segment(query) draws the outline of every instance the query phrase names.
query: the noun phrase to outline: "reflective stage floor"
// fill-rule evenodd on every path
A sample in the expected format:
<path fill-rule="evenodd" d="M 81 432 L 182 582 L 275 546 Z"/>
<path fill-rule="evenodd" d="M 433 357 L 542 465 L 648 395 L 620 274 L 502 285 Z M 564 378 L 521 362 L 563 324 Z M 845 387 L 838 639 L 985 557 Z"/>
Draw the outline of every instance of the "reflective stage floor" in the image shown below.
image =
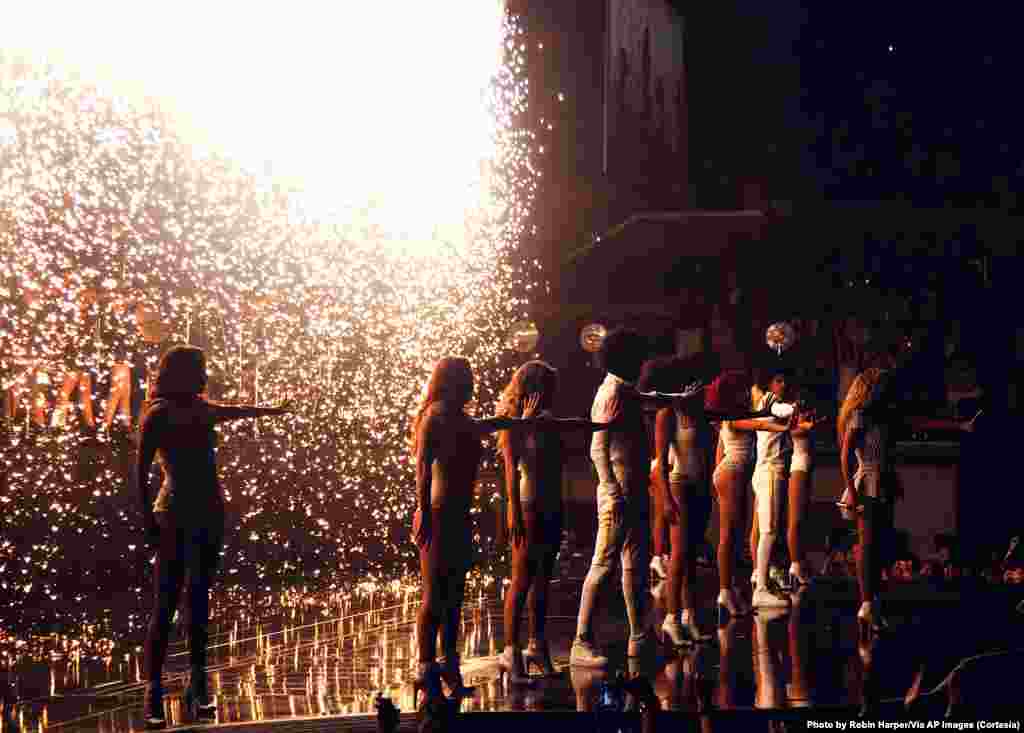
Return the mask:
<path fill-rule="evenodd" d="M 650 682 L 662 710 L 688 711 L 771 710 L 797 715 L 856 714 L 863 704 L 879 705 L 883 715 L 899 709 L 912 686 L 926 693 L 940 685 L 963 659 L 985 653 L 1004 652 L 974 664 L 982 676 L 1019 675 L 1024 617 L 1015 609 L 1020 600 L 1011 589 L 915 584 L 891 585 L 885 597 L 892 632 L 876 639 L 858 640 L 854 587 L 848 578 L 823 581 L 797 596 L 790 613 L 762 613 L 718 626 L 713 610 L 717 582 L 711 570 L 701 570 L 701 627 L 716 631 L 711 645 L 677 653 L 657 645 L 647 658 L 626 661 L 626 615 L 616 580 L 597 619 L 598 641 L 611 656 L 608 672 L 569 670 L 568 657 L 588 554 L 573 551 L 564 558 L 550 600 L 549 639 L 561 679 L 539 680 L 531 688 L 512 688 L 496 662 L 503 645 L 500 592 L 495 584 L 466 598 L 463 632 L 463 670 L 467 684 L 477 684 L 477 694 L 463 701 L 462 712 L 557 711 L 593 710 L 604 683 L 620 672 L 635 673 Z M 218 704 L 217 725 L 232 724 L 237 729 L 314 730 L 358 729 L 371 724 L 378 690 L 407 714 L 414 710 L 410 680 L 415 667 L 414 620 L 418 602 L 414 589 L 396 589 L 332 606 L 295 607 L 274 613 L 238 609 L 220 615 L 211 635 L 209 682 Z M 6 707 L 0 731 L 142 731 L 139 655 L 133 652 L 103 661 L 50 660 L 19 664 L 13 682 L 22 703 Z M 167 675 L 169 724 L 187 724 L 182 702 L 188 654 L 180 638 L 172 646 Z M 941 715 L 946 703 L 945 692 L 921 698 Z M 656 602 L 652 620 L 659 626 L 663 614 Z"/>

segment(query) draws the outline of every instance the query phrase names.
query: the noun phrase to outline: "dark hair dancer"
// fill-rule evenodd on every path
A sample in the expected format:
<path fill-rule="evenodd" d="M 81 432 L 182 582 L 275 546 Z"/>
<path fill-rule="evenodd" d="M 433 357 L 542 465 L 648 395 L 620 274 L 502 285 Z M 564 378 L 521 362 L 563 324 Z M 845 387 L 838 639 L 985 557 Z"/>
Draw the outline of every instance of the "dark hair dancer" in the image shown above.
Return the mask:
<path fill-rule="evenodd" d="M 592 620 L 598 596 L 616 565 L 621 564 L 623 594 L 625 598 L 630 630 L 627 653 L 630 658 L 639 657 L 650 638 L 646 620 L 646 590 L 650 533 L 649 457 L 650 451 L 643 410 L 645 404 L 663 405 L 699 400 L 704 392 L 695 388 L 686 392 L 673 394 L 639 392 L 635 385 L 648 354 L 648 344 L 643 336 L 631 329 L 617 329 L 608 334 L 601 347 L 602 363 L 607 372 L 592 405 L 591 420 L 615 423 L 610 430 L 593 435 L 590 454 L 599 479 L 597 488 L 598 532 L 593 558 L 584 583 L 577 624 L 577 635 L 571 651 L 571 665 L 603 668 L 609 660 L 597 650 L 592 633 Z"/>
<path fill-rule="evenodd" d="M 631 398 L 649 349 L 645 338 L 635 331 L 618 328 L 607 335 L 601 346 L 601 360 L 607 374 L 594 399 L 591 419 L 618 423 L 617 429 L 595 434 L 591 447 L 591 457 L 599 477 L 597 490 L 598 532 L 593 558 L 583 587 L 577 625 L 577 635 L 571 651 L 571 664 L 575 666 L 604 667 L 608 661 L 595 647 L 592 631 L 592 619 L 599 593 L 617 564 L 622 565 L 622 590 L 625 598 L 630 630 L 628 656 L 638 656 L 649 638 L 646 617 L 646 585 L 648 564 L 649 516 L 649 448 L 641 401 Z"/>
<path fill-rule="evenodd" d="M 459 663 L 457 637 L 461 616 L 466 576 L 472 557 L 470 506 L 482 451 L 481 437 L 495 431 L 540 427 L 552 421 L 532 417 L 541 399 L 535 394 L 524 403 L 521 419 L 502 417 L 475 419 L 466 415 L 466 406 L 473 394 L 474 382 L 469 360 L 458 357 L 440 359 L 435 367 L 411 429 L 412 450 L 415 455 L 418 505 L 413 524 L 414 542 L 419 546 L 423 597 L 417 621 L 420 666 L 418 678 L 414 681 L 414 697 L 423 688 L 428 702 L 442 697 L 441 680 L 446 683 L 454 697 L 462 697 L 474 691 L 463 684 Z M 435 660 L 437 636 L 439 629 L 445 657 L 442 667 Z"/>
<path fill-rule="evenodd" d="M 508 524 L 512 546 L 511 583 L 506 596 L 504 609 L 505 647 L 500 664 L 509 671 L 510 681 L 515 684 L 529 683 L 528 665 L 535 665 L 545 677 L 556 676 L 545 633 L 548 589 L 560 545 L 563 526 L 561 489 L 563 462 L 563 448 L 560 436 L 550 429 L 567 430 L 580 429 L 601 430 L 609 427 L 608 423 L 595 423 L 579 419 L 554 419 L 537 431 L 523 434 L 502 431 L 498 437 L 498 445 L 504 460 L 508 498 Z M 552 404 L 557 388 L 557 370 L 543 361 L 530 361 L 517 370 L 502 395 L 498 410 L 499 416 L 518 417 L 525 413 L 526 404 L 533 395 L 537 398 L 538 418 L 550 418 Z M 529 607 L 530 638 L 525 654 L 520 647 L 520 629 L 524 605 Z"/>
<path fill-rule="evenodd" d="M 177 607 L 187 573 L 189 580 L 189 632 L 191 675 L 185 703 L 196 718 L 207 717 L 215 707 L 209 700 L 205 674 L 210 585 L 216 568 L 224 532 L 224 502 L 218 482 L 215 458 L 215 424 L 235 419 L 286 414 L 287 406 L 268 408 L 222 405 L 208 401 L 203 395 L 207 380 L 205 355 L 199 348 L 178 346 L 171 348 L 160 361 L 153 394 L 143 414 L 136 475 L 147 534 L 155 541 L 157 551 L 154 569 L 154 610 L 149 623 L 145 649 L 146 698 L 145 703 L 146 726 L 153 729 L 164 726 L 162 675 L 173 614 Z M 157 456 L 163 470 L 163 482 L 154 502 L 149 491 L 151 466 Z"/>

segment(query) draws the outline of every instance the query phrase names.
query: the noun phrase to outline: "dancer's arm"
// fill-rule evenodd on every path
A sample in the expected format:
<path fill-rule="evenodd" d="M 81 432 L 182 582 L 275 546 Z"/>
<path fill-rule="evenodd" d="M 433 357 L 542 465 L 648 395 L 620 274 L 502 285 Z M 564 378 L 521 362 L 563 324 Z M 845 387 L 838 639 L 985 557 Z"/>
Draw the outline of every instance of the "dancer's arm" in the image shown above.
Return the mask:
<path fill-rule="evenodd" d="M 715 470 L 720 465 L 724 456 L 724 448 L 720 433 L 716 442 L 715 459 Z"/>
<path fill-rule="evenodd" d="M 850 496 L 854 506 L 858 503 L 857 491 L 850 470 L 852 459 L 854 456 L 854 442 L 853 438 L 855 430 L 848 429 L 843 437 L 840 450 L 841 470 L 841 474 L 843 481 L 845 487 Z"/>
<path fill-rule="evenodd" d="M 697 399 L 703 400 L 705 387 L 701 385 L 696 385 L 686 388 L 683 392 L 675 393 L 665 393 L 654 391 L 642 392 L 634 388 L 626 388 L 622 390 L 628 398 L 637 400 L 645 404 L 661 407 L 667 407 Z"/>
<path fill-rule="evenodd" d="M 663 408 L 658 411 L 655 424 L 655 446 L 658 463 L 658 470 L 662 483 L 660 490 L 665 491 L 665 512 L 667 521 L 674 523 L 679 519 L 679 505 L 672 493 L 669 481 L 670 472 L 668 459 L 671 441 L 676 429 L 676 419 L 675 411 L 670 408 Z"/>
<path fill-rule="evenodd" d="M 963 421 L 959 421 L 951 419 L 935 418 L 919 416 L 908 416 L 903 419 L 909 424 L 913 430 L 932 430 L 956 432 L 958 431 L 969 432 L 973 432 L 976 419 L 983 413 L 979 410 L 977 414 L 970 420 Z"/>
<path fill-rule="evenodd" d="M 797 421 L 791 430 L 791 434 L 798 437 L 807 435 L 820 425 L 828 421 L 828 418 L 823 418 L 803 419 L 797 418 Z"/>
<path fill-rule="evenodd" d="M 510 538 L 517 547 L 523 541 L 525 534 L 524 518 L 522 511 L 518 465 L 519 459 L 518 453 L 515 436 L 511 434 L 503 447 L 503 454 L 510 515 L 508 519 L 509 523 Z"/>
<path fill-rule="evenodd" d="M 773 393 L 769 392 L 762 399 L 762 406 L 759 412 L 767 414 L 766 418 L 734 420 L 729 423 L 738 430 L 780 433 L 790 431 L 796 424 L 797 412 L 794 405 L 790 403 L 779 403 Z"/>
<path fill-rule="evenodd" d="M 780 423 L 772 419 L 747 419 L 730 421 L 731 427 L 738 430 L 752 432 L 772 432 L 776 433 L 787 432 L 791 426 L 791 422 Z"/>
<path fill-rule="evenodd" d="M 710 422 L 739 421 L 750 421 L 764 418 L 768 418 L 773 416 L 769 409 L 754 411 L 733 411 L 733 412 L 709 410 L 705 409 L 704 414 L 705 418 Z"/>
<path fill-rule="evenodd" d="M 591 450 L 591 456 L 600 477 L 606 484 L 612 497 L 620 500 L 623 495 L 623 488 L 619 485 L 611 457 L 611 431 L 602 431 L 594 435 Z M 623 418 L 623 410 L 621 400 L 615 395 L 600 405 L 600 412 L 597 416 L 612 424 L 620 422 Z"/>
<path fill-rule="evenodd" d="M 613 422 L 593 422 L 585 418 L 564 418 L 540 417 L 536 419 L 536 428 L 541 431 L 558 432 L 567 432 L 575 430 L 587 430 L 595 432 L 613 429 L 617 428 L 617 423 Z"/>
<path fill-rule="evenodd" d="M 230 405 L 210 402 L 214 415 L 214 419 L 217 423 L 247 418 L 255 418 L 267 416 L 278 416 L 286 414 L 291 411 L 290 401 L 286 401 L 277 407 L 261 407 L 245 405 Z"/>
<path fill-rule="evenodd" d="M 151 471 L 157 450 L 163 439 L 167 423 L 166 409 L 160 406 L 148 409 L 143 416 L 140 428 L 140 442 L 136 465 L 136 480 L 139 493 L 140 504 L 147 531 L 152 531 L 155 527 L 153 516 L 152 498 L 149 489 Z"/>
<path fill-rule="evenodd" d="M 808 435 L 813 430 L 817 423 L 809 421 L 796 423 L 791 430 L 791 435 L 799 437 Z"/>
<path fill-rule="evenodd" d="M 519 430 L 536 427 L 542 418 L 534 417 L 540 401 L 540 394 L 532 394 L 525 400 L 522 418 L 503 417 L 505 416 L 486 418 L 470 418 L 471 422 L 481 436 L 503 430 Z"/>
<path fill-rule="evenodd" d="M 534 416 L 539 400 L 539 394 L 528 399 L 521 418 L 497 417 L 478 419 L 473 419 L 473 423 L 482 434 L 506 430 L 513 430 L 534 429 L 539 431 L 556 432 L 565 432 L 579 430 L 601 431 L 616 428 L 616 422 L 593 422 L 584 418 L 556 418 L 549 416 Z"/>
<path fill-rule="evenodd" d="M 439 443 L 445 431 L 442 417 L 428 412 L 424 417 L 418 429 L 416 462 L 417 510 L 418 522 L 414 522 L 414 540 L 420 548 L 429 547 L 432 537 L 431 492 L 432 488 L 432 466 L 439 453 Z"/>

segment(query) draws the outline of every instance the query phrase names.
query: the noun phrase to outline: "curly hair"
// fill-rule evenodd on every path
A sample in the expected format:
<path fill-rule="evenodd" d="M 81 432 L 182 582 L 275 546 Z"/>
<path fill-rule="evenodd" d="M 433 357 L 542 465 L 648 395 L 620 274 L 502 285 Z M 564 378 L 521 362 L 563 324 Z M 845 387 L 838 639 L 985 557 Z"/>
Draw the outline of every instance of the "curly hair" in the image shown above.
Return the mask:
<path fill-rule="evenodd" d="M 600 353 L 600 360 L 604 369 L 621 378 L 628 381 L 633 381 L 638 378 L 641 367 L 649 352 L 649 346 L 646 338 L 636 331 L 628 328 L 619 328 L 613 330 L 607 335 L 602 343 Z"/>
<path fill-rule="evenodd" d="M 558 373 L 556 369 L 546 362 L 535 360 L 526 363 L 517 369 L 499 398 L 496 415 L 507 417 L 521 417 L 524 403 L 529 394 L 540 394 L 539 410 L 546 410 L 551 408 L 557 388 Z M 510 431 L 504 430 L 499 432 L 497 440 L 499 451 L 503 450 L 510 440 Z"/>

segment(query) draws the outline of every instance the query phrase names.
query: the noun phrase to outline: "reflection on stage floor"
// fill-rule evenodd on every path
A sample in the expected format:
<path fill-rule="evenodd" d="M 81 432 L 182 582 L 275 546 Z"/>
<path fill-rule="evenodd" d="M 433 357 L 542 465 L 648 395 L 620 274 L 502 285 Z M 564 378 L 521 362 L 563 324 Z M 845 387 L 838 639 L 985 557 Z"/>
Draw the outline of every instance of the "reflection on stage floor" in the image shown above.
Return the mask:
<path fill-rule="evenodd" d="M 924 692 L 940 684 L 961 659 L 985 652 L 1023 647 L 1014 599 L 994 593 L 914 584 L 893 587 L 885 598 L 893 629 L 884 637 L 861 639 L 854 619 L 857 606 L 853 585 L 848 579 L 825 581 L 794 596 L 790 612 L 763 612 L 719 626 L 710 645 L 677 652 L 656 645 L 646 659 L 626 659 L 626 613 L 617 588 L 608 593 L 597 627 L 598 640 L 610 653 L 608 671 L 569 670 L 568 659 L 587 555 L 577 551 L 564 560 L 550 600 L 548 637 L 561 678 L 536 680 L 530 687 L 511 687 L 497 660 L 503 646 L 500 582 L 466 600 L 462 633 L 463 674 L 478 690 L 461 704 L 464 712 L 593 710 L 618 673 L 646 678 L 662 710 L 851 710 L 903 699 L 914 686 Z M 378 691 L 407 713 L 414 710 L 410 680 L 416 664 L 414 626 L 418 599 L 414 589 L 372 594 L 361 606 L 292 608 L 276 614 L 237 610 L 230 619 L 222 614 L 211 635 L 209 683 L 218 703 L 217 724 L 372 715 Z M 135 651 L 102 661 L 71 661 L 59 658 L 20 664 L 9 673 L 22 701 L 14 710 L 8 705 L 0 730 L 142 731 L 140 661 Z M 169 724 L 187 723 L 182 699 L 188 654 L 180 638 L 172 647 L 167 676 Z M 701 571 L 701 626 L 710 630 L 717 627 L 713 606 L 716 581 L 712 571 Z M 656 602 L 652 620 L 659 625 L 663 615 Z"/>

